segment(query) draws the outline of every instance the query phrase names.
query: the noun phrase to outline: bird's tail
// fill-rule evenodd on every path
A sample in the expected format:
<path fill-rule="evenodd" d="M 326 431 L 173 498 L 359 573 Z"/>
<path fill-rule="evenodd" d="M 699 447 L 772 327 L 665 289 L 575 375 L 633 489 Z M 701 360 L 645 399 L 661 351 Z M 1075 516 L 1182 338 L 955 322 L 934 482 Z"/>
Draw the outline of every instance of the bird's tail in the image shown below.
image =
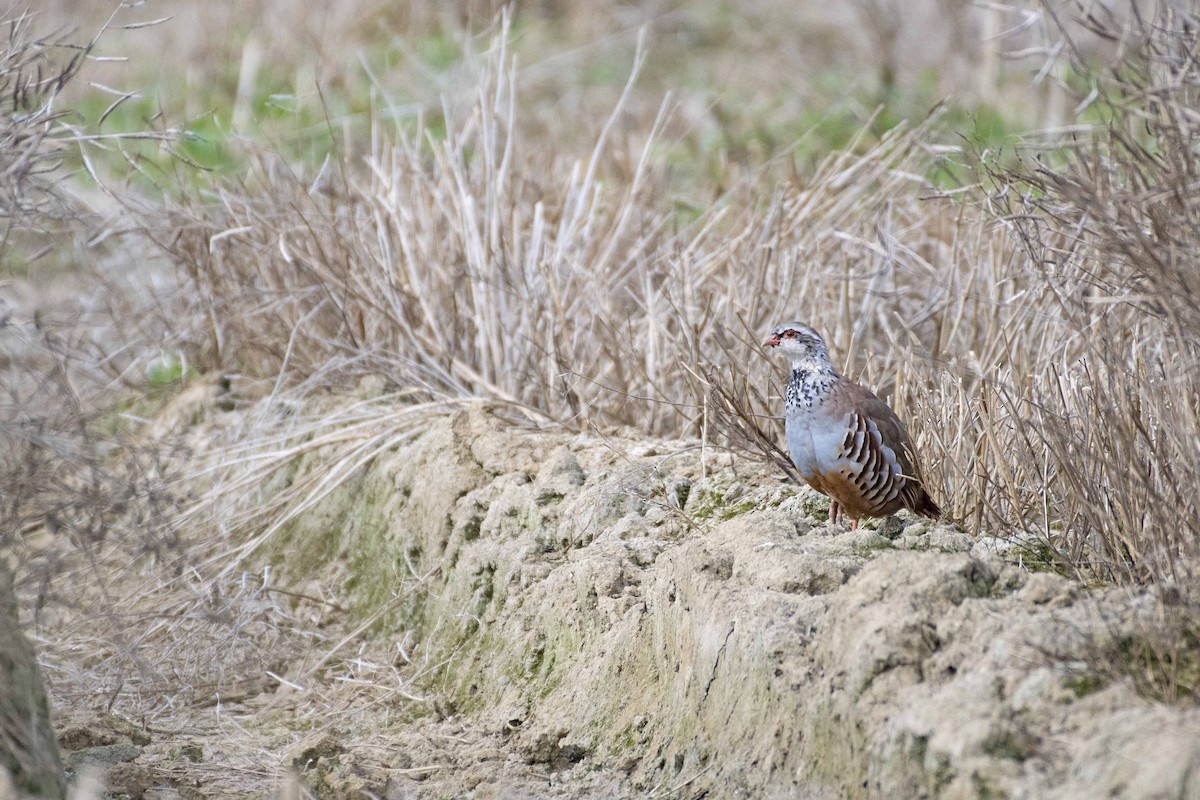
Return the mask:
<path fill-rule="evenodd" d="M 943 516 L 943 512 L 927 492 L 922 488 L 916 495 L 913 503 L 910 507 L 910 510 L 919 515 L 926 517 L 935 519 Z"/>

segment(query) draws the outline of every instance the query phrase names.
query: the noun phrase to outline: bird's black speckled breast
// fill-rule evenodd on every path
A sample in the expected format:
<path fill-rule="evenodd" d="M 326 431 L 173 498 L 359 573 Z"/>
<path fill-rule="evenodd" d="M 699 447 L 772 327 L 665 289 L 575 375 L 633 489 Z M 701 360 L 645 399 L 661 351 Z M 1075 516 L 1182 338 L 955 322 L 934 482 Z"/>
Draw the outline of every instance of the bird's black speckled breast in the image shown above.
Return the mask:
<path fill-rule="evenodd" d="M 836 375 L 824 374 L 801 368 L 797 368 L 793 371 L 786 390 L 785 401 L 787 410 L 811 410 L 824 404 L 836 379 Z"/>

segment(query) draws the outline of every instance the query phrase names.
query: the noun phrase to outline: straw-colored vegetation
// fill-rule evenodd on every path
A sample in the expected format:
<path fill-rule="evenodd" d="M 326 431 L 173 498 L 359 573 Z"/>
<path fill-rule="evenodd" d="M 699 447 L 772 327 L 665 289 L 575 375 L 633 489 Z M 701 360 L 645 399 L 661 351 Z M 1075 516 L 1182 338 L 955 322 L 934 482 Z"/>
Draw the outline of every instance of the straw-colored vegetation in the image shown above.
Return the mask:
<path fill-rule="evenodd" d="M 1179 615 L 1143 643 L 1105 644 L 1096 657 L 1108 673 L 1133 675 L 1146 695 L 1175 702 L 1194 695 L 1199 517 L 1200 411 L 1195 375 L 1200 350 L 1197 48 L 1195 15 L 1165 3 L 1121 18 L 1057 19 L 1042 7 L 982 10 L 932 2 L 911 13 L 950 20 L 934 53 L 907 46 L 914 34 L 885 2 L 857 2 L 835 11 L 793 3 L 546 3 L 509 12 L 492 3 L 262 2 L 119 8 L 89 55 L 130 58 L 73 63 L 56 102 L 80 114 L 46 117 L 34 136 L 53 135 L 56 184 L 0 185 L 6 204 L 35 228 L 57 225 L 72 204 L 75 251 L 23 234 L 2 250 L 2 275 L 60 297 L 38 264 L 69 264 L 69 300 L 27 302 L 4 415 L 5 547 L 24 562 L 23 596 L 36 599 L 57 640 L 44 642 L 52 686 L 79 702 L 124 670 L 141 706 L 159 711 L 202 695 L 212 670 L 259 672 L 311 643 L 338 652 L 316 623 L 338 599 L 309 597 L 305 620 L 274 603 L 270 579 L 236 578 L 244 558 L 373 457 L 419 430 L 422 416 L 473 397 L 489 401 L 515 420 L 570 429 L 627 430 L 727 446 L 730 413 L 774 431 L 782 377 L 757 344 L 772 323 L 801 317 L 826 334 L 844 371 L 883 394 L 909 423 L 934 497 L 969 533 L 1018 541 L 1024 562 L 1099 584 L 1170 583 Z M 221 383 L 231 409 L 269 398 L 233 446 L 173 440 L 153 451 L 147 420 L 203 380 Z M 428 664 L 401 672 L 361 658 L 337 702 L 410 696 Z M 53 0 L 22 26 L 50 32 L 69 19 L 84 42 L 108 20 L 90 4 Z M 323 391 L 344 390 L 379 375 L 390 397 L 323 413 Z M 55 581 L 68 571 L 102 622 L 59 606 Z M 37 177 L 4 145 L 5 181 Z M 35 306 L 73 312 L 52 329 L 32 324 Z M 238 619 L 235 643 L 195 610 Z M 189 649 L 179 663 L 146 663 L 148 649 Z M 326 697 L 296 707 L 315 718 Z M 4 107 L 9 124 L 29 106 Z M 151 129 L 153 138 L 107 138 Z M 47 542 L 66 529 L 72 546 Z"/>
<path fill-rule="evenodd" d="M 223 370 L 312 385 L 378 373 L 400 389 L 423 388 L 430 398 L 487 397 L 542 423 L 634 427 L 655 435 L 711 436 L 702 369 L 733 370 L 758 388 L 752 412 L 769 417 L 780 393 L 756 340 L 774 321 L 799 316 L 828 333 L 846 370 L 883 390 L 911 422 L 940 499 L 970 529 L 1037 541 L 1055 566 L 1087 578 L 1137 580 L 1173 575 L 1177 555 L 1191 551 L 1196 507 L 1186 488 L 1195 485 L 1190 431 L 1196 430 L 1188 344 L 1190 289 L 1190 107 L 1183 89 L 1166 88 L 1188 79 L 1158 51 L 1185 48 L 1184 34 L 1145 27 L 1129 34 L 1124 66 L 1112 78 L 1076 63 L 1094 93 L 1085 100 L 1110 124 L 1080 139 L 1012 154 L 950 149 L 942 112 L 876 133 L 877 115 L 811 170 L 778 179 L 780 161 L 797 166 L 786 148 L 724 186 L 686 175 L 685 188 L 710 200 L 680 207 L 671 162 L 683 110 L 670 96 L 653 108 L 635 91 L 651 41 L 630 61 L 626 85 L 583 151 L 545 131 L 522 94 L 528 90 L 506 44 L 514 34 L 505 21 L 460 65 L 474 97 L 446 105 L 435 130 L 424 120 L 389 126 L 403 109 L 385 105 L 374 118 L 369 150 L 358 161 L 335 153 L 318 174 L 282 169 L 271 152 L 252 152 L 252 179 L 218 189 L 215 203 L 185 196 L 151 233 L 184 280 L 186 308 L 170 307 L 176 344 L 201 371 Z M 945 159 L 982 182 L 944 193 L 930 186 Z"/>

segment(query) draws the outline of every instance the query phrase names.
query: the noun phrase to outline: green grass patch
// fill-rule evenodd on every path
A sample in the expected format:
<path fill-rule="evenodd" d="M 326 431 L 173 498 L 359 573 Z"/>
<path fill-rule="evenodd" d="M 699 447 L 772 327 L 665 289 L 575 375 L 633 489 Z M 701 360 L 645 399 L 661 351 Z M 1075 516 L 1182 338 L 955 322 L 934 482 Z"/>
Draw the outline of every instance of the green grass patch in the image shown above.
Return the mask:
<path fill-rule="evenodd" d="M 1102 690 L 1109 685 L 1109 680 L 1098 674 L 1090 673 L 1071 677 L 1064 681 L 1064 686 L 1073 694 L 1076 699 L 1081 699 Z"/>
<path fill-rule="evenodd" d="M 165 389 L 185 384 L 189 381 L 197 379 L 201 376 L 196 368 L 189 366 L 185 360 L 178 354 L 165 355 L 151 364 L 147 370 L 147 380 L 152 389 Z"/>

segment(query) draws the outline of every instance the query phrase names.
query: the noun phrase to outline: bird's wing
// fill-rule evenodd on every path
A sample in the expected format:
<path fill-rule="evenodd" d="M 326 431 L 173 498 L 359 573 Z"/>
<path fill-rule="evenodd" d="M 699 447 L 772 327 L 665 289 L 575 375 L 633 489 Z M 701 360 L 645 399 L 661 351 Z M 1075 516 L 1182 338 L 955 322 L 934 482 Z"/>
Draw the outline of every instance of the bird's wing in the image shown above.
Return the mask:
<path fill-rule="evenodd" d="M 899 493 L 906 507 L 925 514 L 927 509 L 936 512 L 936 506 L 925 492 L 919 466 L 907 430 L 890 406 L 864 387 L 845 380 L 841 385 L 850 414 L 850 423 L 845 441 L 849 457 L 858 457 L 863 465 L 862 489 L 865 499 L 877 498 L 882 502 Z"/>

